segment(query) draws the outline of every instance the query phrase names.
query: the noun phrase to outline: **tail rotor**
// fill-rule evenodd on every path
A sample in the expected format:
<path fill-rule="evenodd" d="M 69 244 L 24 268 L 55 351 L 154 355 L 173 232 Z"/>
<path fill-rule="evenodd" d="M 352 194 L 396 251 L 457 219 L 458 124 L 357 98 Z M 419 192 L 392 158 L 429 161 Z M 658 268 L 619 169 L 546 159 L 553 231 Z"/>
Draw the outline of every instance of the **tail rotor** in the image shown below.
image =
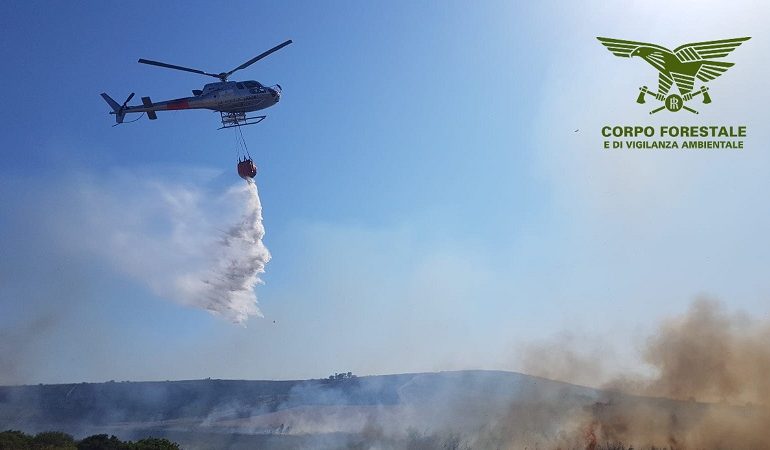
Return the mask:
<path fill-rule="evenodd" d="M 113 126 L 123 123 L 125 116 L 127 105 L 130 100 L 134 97 L 135 93 L 131 93 L 127 98 L 122 105 L 120 105 L 106 93 L 102 93 L 101 95 L 103 98 L 110 106 L 114 110 L 110 113 L 116 115 L 116 124 Z"/>
<path fill-rule="evenodd" d="M 132 92 L 127 98 L 123 104 L 122 105 L 120 109 L 123 110 L 126 108 L 128 102 L 134 97 L 135 93 Z"/>

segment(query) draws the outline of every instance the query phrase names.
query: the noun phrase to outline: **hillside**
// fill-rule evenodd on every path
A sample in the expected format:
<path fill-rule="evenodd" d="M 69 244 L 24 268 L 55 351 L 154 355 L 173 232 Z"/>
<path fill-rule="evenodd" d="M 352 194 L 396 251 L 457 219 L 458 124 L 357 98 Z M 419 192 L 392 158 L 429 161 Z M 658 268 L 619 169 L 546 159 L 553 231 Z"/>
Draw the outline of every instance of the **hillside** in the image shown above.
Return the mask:
<path fill-rule="evenodd" d="M 412 439 L 429 439 L 433 436 L 473 437 L 475 442 L 511 441 L 511 436 L 546 441 L 564 432 L 573 418 L 595 413 L 607 400 L 643 402 L 672 411 L 693 411 L 703 409 L 699 404 L 619 396 L 592 389 L 511 372 L 483 371 L 462 371 L 361 377 L 340 380 L 267 381 L 225 380 L 203 380 L 152 382 L 118 382 L 0 387 L 0 428 L 28 431 L 59 430 L 78 436 L 99 433 L 112 433 L 122 438 L 133 439 L 149 436 L 167 437 L 183 444 L 184 448 L 295 448 L 299 447 L 338 448 L 357 442 L 377 440 L 387 442 L 408 437 Z"/>

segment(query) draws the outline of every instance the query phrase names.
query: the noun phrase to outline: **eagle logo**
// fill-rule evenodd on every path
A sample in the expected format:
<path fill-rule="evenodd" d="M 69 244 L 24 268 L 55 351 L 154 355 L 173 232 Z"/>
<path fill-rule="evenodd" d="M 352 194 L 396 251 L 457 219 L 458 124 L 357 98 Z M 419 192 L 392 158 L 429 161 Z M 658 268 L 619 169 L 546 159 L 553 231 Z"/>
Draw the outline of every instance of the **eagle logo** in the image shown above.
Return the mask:
<path fill-rule="evenodd" d="M 642 86 L 636 102 L 644 105 L 647 94 L 664 104 L 649 113 L 653 114 L 665 109 L 675 113 L 683 109 L 692 113 L 699 114 L 695 110 L 684 104 L 702 93 L 704 105 L 712 102 L 705 83 L 718 77 L 735 64 L 716 60 L 724 57 L 751 37 L 745 37 L 685 44 L 672 51 L 658 45 L 640 42 L 601 37 L 596 38 L 616 56 L 627 58 L 638 56 L 654 67 L 658 72 L 658 92 L 650 91 L 647 86 Z M 704 83 L 699 89 L 693 90 L 696 78 Z M 669 93 L 674 83 L 679 93 Z"/>

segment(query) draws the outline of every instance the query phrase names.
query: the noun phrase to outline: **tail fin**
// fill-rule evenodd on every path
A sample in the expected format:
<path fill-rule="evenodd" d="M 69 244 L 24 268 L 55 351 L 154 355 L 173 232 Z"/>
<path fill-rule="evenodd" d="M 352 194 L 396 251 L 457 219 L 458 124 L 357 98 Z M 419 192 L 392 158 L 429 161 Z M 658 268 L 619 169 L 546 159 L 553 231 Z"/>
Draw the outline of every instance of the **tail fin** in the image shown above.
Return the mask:
<path fill-rule="evenodd" d="M 122 107 L 108 95 L 105 93 L 100 94 L 103 98 L 110 106 L 113 110 L 112 114 L 116 114 L 116 123 L 122 123 L 125 116 L 125 112 L 124 112 Z"/>
<path fill-rule="evenodd" d="M 151 108 L 153 105 L 151 100 L 150 97 L 142 97 L 142 101 L 145 108 Z M 157 118 L 156 112 L 153 110 L 149 110 L 148 112 L 147 110 L 147 115 L 150 120 L 156 120 Z"/>

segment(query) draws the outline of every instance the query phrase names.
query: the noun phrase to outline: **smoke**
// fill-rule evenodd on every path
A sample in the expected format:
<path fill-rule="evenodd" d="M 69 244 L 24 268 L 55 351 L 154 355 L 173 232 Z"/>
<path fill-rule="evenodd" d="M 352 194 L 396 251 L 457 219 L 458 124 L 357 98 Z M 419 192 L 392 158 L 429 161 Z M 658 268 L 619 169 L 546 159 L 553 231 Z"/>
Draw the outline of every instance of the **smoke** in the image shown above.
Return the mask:
<path fill-rule="evenodd" d="M 216 246 L 211 265 L 204 273 L 183 275 L 179 280 L 179 287 L 199 306 L 236 323 L 243 323 L 252 315 L 263 317 L 257 305 L 257 300 L 254 290 L 257 284 L 262 284 L 260 277 L 271 257 L 262 240 L 265 234 L 262 218 L 262 210 L 256 183 L 250 179 L 244 188 L 236 189 L 237 193 L 246 195 L 245 205 L 246 209 L 240 221 L 226 231 Z"/>
<path fill-rule="evenodd" d="M 0 385 L 14 383 L 24 379 L 31 359 L 38 359 L 36 348 L 53 330 L 56 326 L 58 317 L 53 313 L 42 313 L 26 322 L 8 327 L 0 328 Z"/>
<path fill-rule="evenodd" d="M 729 314 L 719 302 L 705 299 L 696 300 L 685 314 L 665 321 L 656 334 L 650 337 L 642 354 L 644 361 L 656 369 L 653 377 L 619 377 L 608 385 L 613 389 L 641 395 L 687 401 L 686 407 L 661 402 L 641 402 L 619 397 L 594 407 L 589 416 L 598 438 L 678 448 L 770 448 L 767 438 L 767 426 L 770 418 L 770 324 L 754 321 L 741 314 Z"/>
<path fill-rule="evenodd" d="M 730 314 L 721 303 L 707 299 L 697 299 L 685 314 L 664 321 L 648 339 L 640 354 L 640 359 L 650 367 L 652 375 L 647 376 L 620 374 L 604 385 L 605 394 L 600 401 L 573 411 L 568 420 L 561 420 L 562 436 L 554 445 L 594 448 L 603 442 L 622 442 L 635 447 L 698 448 L 770 448 L 767 438 L 767 425 L 770 419 L 770 323 L 753 320 L 742 314 Z M 578 368 L 575 376 L 580 377 L 592 363 L 601 368 L 602 362 L 595 351 L 567 346 L 559 354 L 565 356 L 562 362 L 543 369 L 553 357 L 539 360 L 540 373 L 556 374 L 571 381 L 570 368 Z"/>
<path fill-rule="evenodd" d="M 645 385 L 644 390 L 645 394 L 680 399 L 695 399 L 699 401 L 738 403 L 752 402 L 770 406 L 770 326 L 755 322 L 741 315 L 729 315 L 718 302 L 702 299 L 695 302 L 685 316 L 670 320 L 662 325 L 658 334 L 651 338 L 644 354 L 644 359 L 658 370 L 659 375 Z"/>
<path fill-rule="evenodd" d="M 613 349 L 607 344 L 598 339 L 593 340 L 572 332 L 563 332 L 545 341 L 524 344 L 517 354 L 518 366 L 526 373 L 532 375 L 554 380 L 561 380 L 580 385 L 596 387 L 606 380 L 608 368 L 615 355 Z"/>

